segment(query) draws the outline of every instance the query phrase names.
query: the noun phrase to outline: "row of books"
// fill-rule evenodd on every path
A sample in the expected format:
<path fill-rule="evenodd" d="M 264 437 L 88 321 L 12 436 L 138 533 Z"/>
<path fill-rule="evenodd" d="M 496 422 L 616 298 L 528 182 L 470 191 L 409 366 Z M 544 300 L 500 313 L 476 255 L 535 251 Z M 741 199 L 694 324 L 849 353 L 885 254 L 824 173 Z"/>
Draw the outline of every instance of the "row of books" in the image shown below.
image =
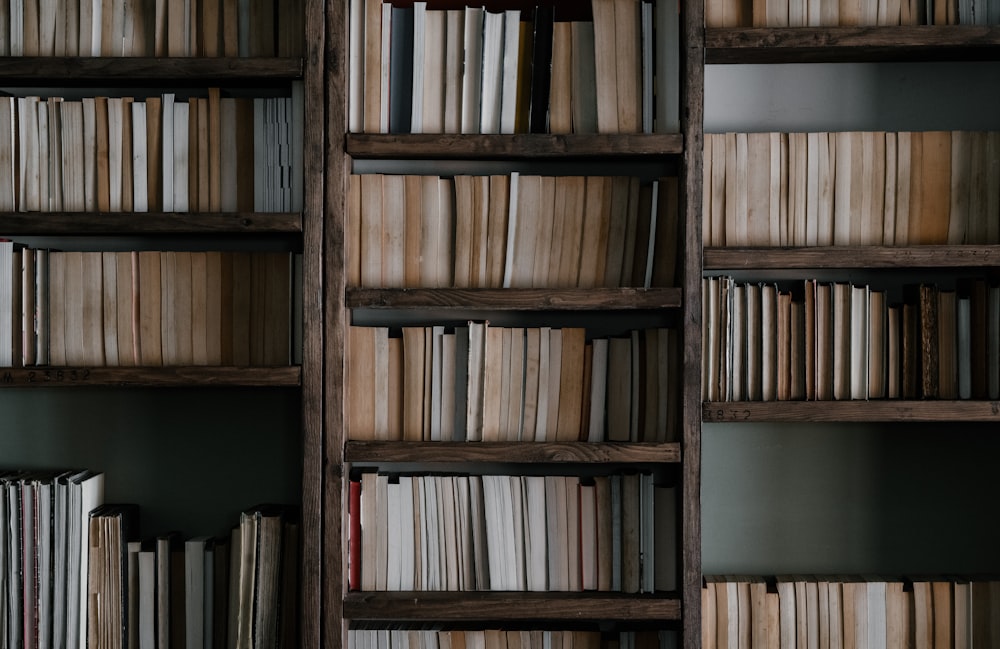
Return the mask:
<path fill-rule="evenodd" d="M 703 398 L 710 401 L 897 398 L 910 399 L 995 399 L 1000 393 L 1000 288 L 981 278 L 961 278 L 955 287 L 909 283 L 900 290 L 870 288 L 867 284 L 807 280 L 782 287 L 772 282 L 741 282 L 729 277 L 704 278 L 703 339 Z"/>
<path fill-rule="evenodd" d="M 194 649 L 218 647 L 277 647 L 288 649 L 298 646 L 298 561 L 299 525 L 290 506 L 264 503 L 241 512 L 239 522 L 226 537 L 203 536 L 183 537 L 178 531 L 141 539 L 138 505 L 104 504 L 89 513 L 90 560 L 87 595 L 91 604 L 87 617 L 88 647 L 92 649 L 118 649 L 125 646 L 145 649 L 178 646 Z M 41 643 L 27 646 L 54 646 Z"/>
<path fill-rule="evenodd" d="M 303 39 L 303 0 L 271 0 L 187 0 L 183 2 L 159 0 L 4 0 L 0 4 L 0 56 L 135 57 L 237 56 L 246 57 L 301 56 Z"/>
<path fill-rule="evenodd" d="M 663 442 L 677 439 L 680 353 L 677 331 L 666 328 L 633 330 L 621 336 L 588 338 L 586 330 L 578 327 L 497 327 L 485 322 L 468 322 L 466 326 L 405 326 L 391 332 L 388 327 L 350 327 L 347 334 L 348 436 L 358 440 L 454 441 L 589 441 Z"/>
<path fill-rule="evenodd" d="M 516 172 L 509 175 L 440 177 L 436 176 L 366 174 L 349 176 L 346 234 L 348 286 L 377 287 L 566 287 L 671 286 L 675 279 L 679 233 L 677 177 L 664 177 L 646 184 L 633 176 L 553 176 L 523 175 Z"/>
<path fill-rule="evenodd" d="M 496 11 L 480 6 L 445 9 L 428 8 L 427 2 L 397 4 L 375 0 L 350 1 L 350 51 L 349 127 L 352 132 L 383 133 L 640 133 L 679 131 L 679 34 L 678 3 L 674 0 L 593 0 L 576 9 L 540 3 L 531 10 L 514 7 Z"/>
<path fill-rule="evenodd" d="M 704 192 L 704 243 L 710 246 L 784 246 L 968 244 L 1000 244 L 1000 132 L 962 131 L 893 132 L 877 131 L 795 133 L 721 133 L 705 135 Z"/>
<path fill-rule="evenodd" d="M 871 649 L 904 649 L 910 647 L 944 647 L 948 648 L 991 647 L 1000 642 L 999 618 L 1000 582 L 994 578 L 914 577 L 804 575 L 784 575 L 776 577 L 713 575 L 706 576 L 702 596 L 702 647 L 709 649 L 812 647 Z"/>
<path fill-rule="evenodd" d="M 399 629 L 350 629 L 348 633 L 348 649 L 674 649 L 677 645 L 677 633 L 671 630 L 606 632 L 575 630 L 525 630 L 503 629 L 455 630 Z"/>
<path fill-rule="evenodd" d="M 368 471 L 350 482 L 350 588 L 365 591 L 609 591 L 632 593 L 675 590 L 677 586 L 676 496 L 674 487 L 655 485 L 652 473 L 629 473 L 583 478 L 569 476 L 455 475 L 393 475 Z"/>
<path fill-rule="evenodd" d="M 994 0 L 707 0 L 706 5 L 706 27 L 807 27 L 925 25 L 991 25 L 1000 24 L 1000 4 Z"/>
<path fill-rule="evenodd" d="M 298 524 L 289 506 L 259 505 L 246 509 L 228 537 L 183 537 L 177 531 L 141 540 L 138 505 L 108 503 L 105 499 L 105 473 L 92 470 L 6 470 L 0 476 L 0 616 L 3 620 L 0 642 L 9 647 L 65 647 L 69 649 L 125 647 L 148 649 L 181 645 L 193 649 L 215 646 L 295 646 Z M 243 644 L 227 644 L 227 638 L 243 638 Z M 272 639 L 269 645 L 254 640 Z"/>
<path fill-rule="evenodd" d="M 177 212 L 298 211 L 302 205 L 302 85 L 296 82 L 291 97 L 250 98 L 222 96 L 218 88 L 209 88 L 206 96 L 180 100 L 173 92 L 143 99 L 97 96 L 75 100 L 33 96 L 0 98 L 0 211 L 43 212 Z"/>
<path fill-rule="evenodd" d="M 54 251 L 17 247 L 9 241 L 0 244 L 0 366 L 97 366 L 288 365 L 291 358 L 293 255 L 287 252 L 149 251 L 105 252 Z"/>

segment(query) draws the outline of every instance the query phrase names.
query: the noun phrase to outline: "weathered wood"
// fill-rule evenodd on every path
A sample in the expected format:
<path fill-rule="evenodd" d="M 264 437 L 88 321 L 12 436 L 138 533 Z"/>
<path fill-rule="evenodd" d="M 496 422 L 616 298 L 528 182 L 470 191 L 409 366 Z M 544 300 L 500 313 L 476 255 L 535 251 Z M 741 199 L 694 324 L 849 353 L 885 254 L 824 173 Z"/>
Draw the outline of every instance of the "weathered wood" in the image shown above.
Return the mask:
<path fill-rule="evenodd" d="M 683 150 L 683 137 L 679 134 L 616 134 L 612 135 L 584 134 L 558 135 L 544 134 L 496 135 L 388 134 L 350 134 L 346 136 L 346 152 L 357 158 L 430 159 L 471 159 L 604 158 L 608 157 L 637 158 L 680 154 Z"/>
<path fill-rule="evenodd" d="M 681 603 L 677 598 L 623 594 L 563 593 L 526 593 L 458 592 L 352 593 L 347 594 L 344 600 L 344 617 L 355 620 L 420 621 L 499 621 L 522 620 L 608 620 L 663 621 L 680 619 Z"/>
<path fill-rule="evenodd" d="M 297 234 L 302 232 L 302 215 L 298 213 L 93 213 L 67 212 L 33 213 L 15 212 L 11 213 L 0 213 L 0 231 L 8 235 L 103 235 L 148 234 Z"/>
<path fill-rule="evenodd" d="M 0 368 L 0 388 L 106 387 L 298 387 L 301 383 L 301 368 L 297 366 L 267 367 L 218 367 L 196 366 L 152 367 L 40 367 Z"/>
<path fill-rule="evenodd" d="M 322 605 L 324 600 L 324 567 L 327 563 L 324 547 L 325 460 L 324 455 L 324 337 L 326 333 L 323 294 L 324 278 L 324 157 L 326 146 L 324 63 L 326 39 L 325 11 L 327 3 L 323 0 L 305 0 L 303 58 L 303 204 L 299 227 L 302 234 L 302 376 L 301 383 L 302 441 L 302 515 L 299 599 L 299 646 L 305 649 L 333 646 L 325 642 L 322 631 L 326 613 Z"/>
<path fill-rule="evenodd" d="M 574 311 L 579 310 L 627 310 L 676 308 L 681 306 L 681 291 L 675 288 L 655 289 L 622 288 L 604 289 L 382 289 L 350 288 L 345 291 L 348 308 L 391 309 L 465 309 Z"/>
<path fill-rule="evenodd" d="M 498 462 L 537 463 L 679 463 L 681 455 L 679 443 L 601 443 L 567 442 L 526 443 L 516 442 L 412 442 L 390 441 L 386 442 L 348 441 L 345 447 L 345 462 L 420 462 Z"/>
<path fill-rule="evenodd" d="M 702 409 L 702 420 L 707 423 L 740 422 L 906 422 L 1000 421 L 1000 401 L 942 400 L 914 401 L 910 400 L 848 401 L 714 402 L 704 402 Z"/>
<path fill-rule="evenodd" d="M 776 248 L 707 248 L 704 252 L 704 268 L 710 270 L 739 269 L 812 269 L 835 268 L 924 268 L 947 267 L 983 267 L 1000 265 L 1000 245 L 924 245 L 904 247 L 858 246 Z"/>
<path fill-rule="evenodd" d="M 202 58 L 194 57 L 0 57 L 0 75 L 6 83 L 30 82 L 36 84 L 43 78 L 49 83 L 56 82 L 64 86 L 83 82 L 89 84 L 99 81 L 112 81 L 117 84 L 127 81 L 146 81 L 167 82 L 178 81 L 203 83 L 215 81 L 252 81 L 256 83 L 271 81 L 285 81 L 302 78 L 303 72 L 303 60 L 297 57 L 266 58 L 235 57 Z"/>
<path fill-rule="evenodd" d="M 1000 60 L 1000 26 L 939 25 L 935 26 L 890 26 L 807 28 L 711 28 L 705 30 L 705 58 L 709 64 L 808 62 L 891 61 L 962 60 Z"/>

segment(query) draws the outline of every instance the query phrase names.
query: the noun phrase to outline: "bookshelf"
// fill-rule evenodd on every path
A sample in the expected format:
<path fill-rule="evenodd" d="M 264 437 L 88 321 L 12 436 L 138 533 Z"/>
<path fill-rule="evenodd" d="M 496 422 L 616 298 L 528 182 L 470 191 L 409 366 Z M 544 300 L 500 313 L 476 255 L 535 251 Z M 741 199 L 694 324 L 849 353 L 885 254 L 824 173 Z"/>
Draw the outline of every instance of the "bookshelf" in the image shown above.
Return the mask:
<path fill-rule="evenodd" d="M 700 195 L 700 122 L 702 89 L 701 6 L 683 2 L 679 32 L 679 98 L 680 128 L 675 132 L 625 133 L 487 132 L 389 132 L 368 121 L 354 123 L 356 103 L 349 93 L 332 95 L 328 107 L 329 148 L 326 158 L 328 234 L 326 241 L 326 400 L 325 447 L 328 480 L 324 484 L 323 644 L 344 647 L 362 630 L 413 629 L 435 623 L 446 629 L 480 630 L 495 628 L 540 630 L 672 631 L 678 646 L 698 646 L 700 574 L 698 356 L 700 256 L 698 206 L 690 197 Z M 610 472 L 639 470 L 661 476 L 677 489 L 677 588 L 666 592 L 549 592 L 358 589 L 352 587 L 351 543 L 358 539 L 349 507 L 358 477 L 372 472 L 415 477 L 506 474 L 525 476 L 602 476 Z M 393 339 L 406 327 L 460 328 L 467 321 L 489 321 L 489 326 L 511 330 L 587 326 L 589 338 L 637 327 L 671 327 L 678 337 L 676 388 L 669 390 L 677 408 L 676 433 L 667 440 L 611 442 L 555 441 L 405 441 L 370 439 L 350 410 L 360 408 L 350 352 L 356 327 L 388 328 Z M 624 175 L 677 177 L 677 266 L 672 282 L 640 289 L 629 279 L 609 287 L 555 285 L 551 280 L 511 288 L 487 283 L 461 287 L 357 281 L 359 245 L 352 229 L 351 203 L 357 176 L 384 174 L 435 176 L 445 182 L 464 173 L 523 180 L 527 177 L 600 176 L 613 165 Z M 361 87 L 350 61 L 352 1 L 344 0 L 328 6 L 331 56 L 347 64 L 327 69 L 327 88 Z M 588 19 L 588 3 L 554 2 L 557 23 L 561 13 Z M 518 9 L 526 20 L 535 6 L 519 2 L 485 3 L 488 12 Z M 429 2 L 426 11 L 465 9 L 464 2 Z"/>
<path fill-rule="evenodd" d="M 4 408 L 11 425 L 4 443 L 5 468 L 85 467 L 106 472 L 108 501 L 139 503 L 143 539 L 178 530 L 184 536 L 228 534 L 241 512 L 260 502 L 292 503 L 299 519 L 298 564 L 294 569 L 299 609 L 292 615 L 301 646 L 319 646 L 320 598 L 322 455 L 322 354 L 324 329 L 322 303 L 324 99 L 320 60 L 324 45 L 324 6 L 320 1 L 282 4 L 282 24 L 289 16 L 299 19 L 296 36 L 301 52 L 277 47 L 267 55 L 188 55 L 169 58 L 151 50 L 144 56 L 0 56 L 0 77 L 12 96 L 38 95 L 64 97 L 66 102 L 97 96 L 158 97 L 166 91 L 203 98 L 208 88 L 221 88 L 223 96 L 253 97 L 257 92 L 289 98 L 293 84 L 302 87 L 299 121 L 304 124 L 297 173 L 304 191 L 295 209 L 274 210 L 198 208 L 182 211 L 3 211 L 0 216 L 2 234 L 30 247 L 90 251 L 172 250 L 185 251 L 282 251 L 301 259 L 301 280 L 288 304 L 302 330 L 286 360 L 278 363 L 109 367 L 93 365 L 12 367 L 0 370 Z"/>
<path fill-rule="evenodd" d="M 703 556 L 706 575 L 891 575 L 897 577 L 992 574 L 997 566 L 986 546 L 997 530 L 969 527 L 964 521 L 993 489 L 966 472 L 975 472 L 994 414 L 993 402 L 987 399 L 865 399 L 830 401 L 728 401 L 713 399 L 703 402 L 705 489 L 703 511 L 707 538 L 747 533 L 755 550 L 742 551 L 728 544 L 707 544 Z M 743 71 L 758 84 L 763 77 L 775 81 L 774 112 L 766 115 L 752 95 L 746 100 L 756 110 L 740 119 L 706 99 L 706 132 L 993 130 L 996 122 L 974 108 L 978 102 L 948 94 L 947 76 L 995 75 L 995 26 L 938 25 L 892 27 L 706 28 L 706 85 L 718 92 L 721 80 Z M 907 282 L 951 282 L 956 275 L 992 275 L 996 245 L 848 245 L 727 247 L 705 243 L 703 272 L 706 277 L 727 274 L 751 281 L 788 282 L 810 278 L 894 286 Z M 919 512 L 927 512 L 931 527 L 950 530 L 932 542 L 917 538 Z M 933 490 L 923 490 L 923 478 L 910 471 L 896 471 L 897 462 L 914 462 L 935 474 Z M 820 107 L 832 93 L 844 93 L 839 112 Z M 928 89 L 923 102 L 912 102 L 911 87 Z M 927 101 L 933 93 L 944 93 L 948 100 Z M 886 85 L 866 84 L 878 76 Z M 950 470 L 956 459 L 965 469 Z M 770 497 L 769 507 L 756 504 Z M 800 104 L 791 93 L 806 97 Z"/>

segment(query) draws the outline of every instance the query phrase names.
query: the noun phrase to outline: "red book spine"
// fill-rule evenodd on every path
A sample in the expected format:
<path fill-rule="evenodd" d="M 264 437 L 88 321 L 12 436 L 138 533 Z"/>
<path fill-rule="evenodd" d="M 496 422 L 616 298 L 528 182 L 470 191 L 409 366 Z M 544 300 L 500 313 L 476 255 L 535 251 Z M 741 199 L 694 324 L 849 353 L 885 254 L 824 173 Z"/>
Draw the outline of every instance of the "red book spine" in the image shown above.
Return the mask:
<path fill-rule="evenodd" d="M 359 480 L 351 480 L 349 490 L 349 520 L 350 524 L 349 535 L 349 590 L 361 590 L 361 552 L 362 534 L 360 512 L 361 484 Z"/>

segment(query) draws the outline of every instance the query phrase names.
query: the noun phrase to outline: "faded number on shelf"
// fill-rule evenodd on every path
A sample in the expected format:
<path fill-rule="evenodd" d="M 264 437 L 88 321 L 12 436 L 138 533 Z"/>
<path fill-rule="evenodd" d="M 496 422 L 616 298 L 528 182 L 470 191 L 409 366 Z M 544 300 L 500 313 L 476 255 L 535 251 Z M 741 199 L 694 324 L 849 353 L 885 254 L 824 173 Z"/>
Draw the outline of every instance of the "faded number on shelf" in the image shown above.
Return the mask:
<path fill-rule="evenodd" d="M 705 409 L 703 415 L 703 420 L 709 422 L 736 421 L 745 421 L 750 419 L 752 410 L 744 408 L 745 409 Z"/>
<path fill-rule="evenodd" d="M 55 370 L 32 370 L 27 372 L 27 383 L 68 382 L 86 381 L 90 379 L 90 369 L 59 369 Z"/>

